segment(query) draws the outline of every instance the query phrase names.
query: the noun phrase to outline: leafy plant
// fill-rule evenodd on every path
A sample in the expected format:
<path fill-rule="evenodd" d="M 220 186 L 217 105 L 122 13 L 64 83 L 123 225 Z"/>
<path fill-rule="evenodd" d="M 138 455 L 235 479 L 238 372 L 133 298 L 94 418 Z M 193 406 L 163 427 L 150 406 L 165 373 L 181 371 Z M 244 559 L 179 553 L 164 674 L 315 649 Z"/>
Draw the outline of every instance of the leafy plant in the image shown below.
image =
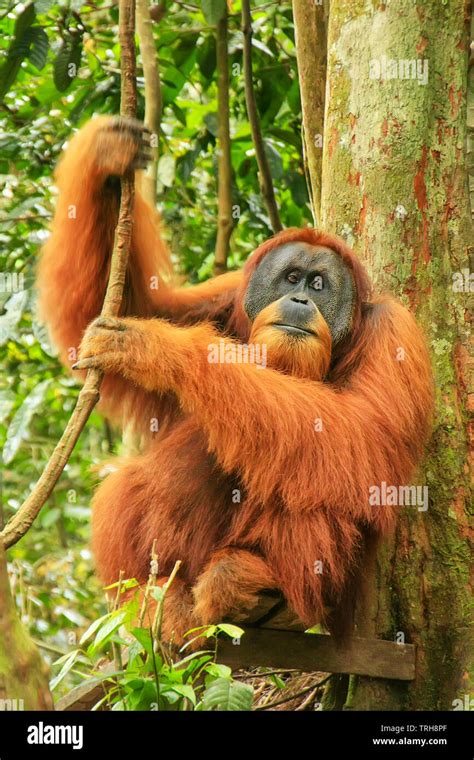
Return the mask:
<path fill-rule="evenodd" d="M 237 626 L 226 624 L 204 626 L 187 632 L 188 641 L 178 651 L 162 642 L 154 625 L 149 628 L 137 624 L 137 618 L 147 619 L 146 609 L 140 616 L 137 598 L 133 598 L 94 621 L 84 633 L 77 648 L 59 658 L 53 666 L 57 673 L 51 681 L 51 689 L 55 691 L 72 670 L 82 674 L 91 685 L 104 684 L 106 694 L 99 699 L 93 709 L 106 706 L 112 710 L 205 711 L 216 710 L 221 711 L 251 710 L 253 687 L 233 680 L 231 668 L 217 663 L 218 637 L 223 634 L 238 639 L 245 633 Z M 113 669 L 97 670 L 93 664 L 107 652 L 120 665 Z M 204 645 L 199 650 L 186 653 L 188 647 L 202 641 Z M 152 596 L 162 601 L 162 589 L 156 587 Z M 128 580 L 122 587 L 128 590 L 137 583 Z"/>

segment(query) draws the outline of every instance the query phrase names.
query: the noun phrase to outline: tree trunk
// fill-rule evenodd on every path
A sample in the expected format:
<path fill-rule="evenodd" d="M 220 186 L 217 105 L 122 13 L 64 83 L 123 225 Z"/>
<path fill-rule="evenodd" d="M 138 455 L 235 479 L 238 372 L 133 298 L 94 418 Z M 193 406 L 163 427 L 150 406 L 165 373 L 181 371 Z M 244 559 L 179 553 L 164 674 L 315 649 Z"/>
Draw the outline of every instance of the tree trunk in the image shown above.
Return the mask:
<path fill-rule="evenodd" d="M 218 77 L 218 137 L 217 141 L 218 171 L 218 209 L 217 232 L 214 267 L 214 275 L 219 275 L 226 271 L 232 231 L 232 172 L 230 126 L 229 83 L 228 23 L 228 14 L 226 9 L 223 18 L 218 22 L 216 36 L 216 50 Z"/>
<path fill-rule="evenodd" d="M 312 211 L 315 225 L 319 226 L 321 218 L 321 184 L 326 80 L 327 62 L 327 26 L 328 4 L 318 0 L 293 0 L 293 10 L 295 29 L 295 37 L 298 59 L 298 74 L 302 105 L 303 140 L 306 170 L 309 176 L 309 187 Z"/>
<path fill-rule="evenodd" d="M 0 542 L 0 710 L 53 710 L 53 701 L 49 691 L 47 669 L 41 658 L 37 649 L 25 631 L 17 616 L 8 581 L 5 553 Z"/>
<path fill-rule="evenodd" d="M 414 310 L 426 333 L 431 350 L 437 393 L 434 434 L 429 449 L 427 462 L 418 482 L 429 487 L 429 509 L 419 513 L 414 507 L 401 510 L 396 535 L 378 551 L 371 593 L 365 598 L 365 612 L 359 612 L 360 634 L 414 643 L 417 647 L 417 676 L 408 687 L 364 678 L 350 680 L 346 709 L 452 709 L 454 699 L 469 692 L 462 682 L 467 656 L 469 546 L 467 513 L 468 497 L 467 457 L 468 451 L 468 324 L 470 220 L 465 159 L 469 5 L 461 0 L 426 0 L 422 5 L 405 0 L 387 4 L 355 3 L 351 0 L 332 0 L 328 28 L 328 68 L 322 178 L 322 221 L 325 228 L 344 237 L 364 260 L 378 288 L 392 291 Z"/>
<path fill-rule="evenodd" d="M 150 141 L 152 154 L 152 159 L 142 179 L 142 191 L 150 206 L 155 207 L 156 203 L 157 177 L 159 153 L 158 149 L 162 110 L 162 96 L 158 57 L 158 52 L 155 45 L 153 33 L 153 26 L 151 16 L 151 6 L 149 0 L 137 0 L 136 7 L 136 16 L 137 30 L 140 42 L 140 47 L 144 79 L 144 86 L 145 108 L 144 123 L 151 133 Z"/>

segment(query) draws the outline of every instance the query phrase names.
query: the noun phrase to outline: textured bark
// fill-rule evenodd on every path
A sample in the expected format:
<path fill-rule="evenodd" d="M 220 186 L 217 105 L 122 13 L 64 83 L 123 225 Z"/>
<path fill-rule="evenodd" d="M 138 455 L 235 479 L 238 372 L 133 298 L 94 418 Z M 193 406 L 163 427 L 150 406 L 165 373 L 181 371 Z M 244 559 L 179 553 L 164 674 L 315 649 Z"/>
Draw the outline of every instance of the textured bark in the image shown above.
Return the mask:
<path fill-rule="evenodd" d="M 11 709 L 38 710 L 53 710 L 53 703 L 48 684 L 48 670 L 37 649 L 25 631 L 17 616 L 8 581 L 5 552 L 0 543 L 0 699 L 2 703 L 0 710 Z"/>
<path fill-rule="evenodd" d="M 225 272 L 227 268 L 227 262 L 232 232 L 232 178 L 229 99 L 229 65 L 228 42 L 228 17 L 227 9 L 222 19 L 218 22 L 216 36 L 216 48 L 218 80 L 218 215 L 214 270 L 215 275 Z"/>
<path fill-rule="evenodd" d="M 323 227 L 344 237 L 361 255 L 378 287 L 392 291 L 411 307 L 425 330 L 431 350 L 437 390 L 435 429 L 426 464 L 418 482 L 429 487 L 429 509 L 421 513 L 413 507 L 402 507 L 396 536 L 378 552 L 372 590 L 365 601 L 365 613 L 359 612 L 359 633 L 393 639 L 399 632 L 417 647 L 417 677 L 410 687 L 362 678 L 350 680 L 346 709 L 452 709 L 452 700 L 469 692 L 462 678 L 467 666 L 468 587 L 469 551 L 467 454 L 468 450 L 468 288 L 458 293 L 453 286 L 453 274 L 467 268 L 471 237 L 465 159 L 466 127 L 466 87 L 468 48 L 468 5 L 461 0 L 446 3 L 430 0 L 418 5 L 409 0 L 385 4 L 348 0 L 331 0 L 328 33 L 328 70 L 323 159 L 322 208 Z M 404 78 L 373 79 L 375 60 L 383 63 L 383 59 L 428 61 L 427 84 Z"/>
<path fill-rule="evenodd" d="M 313 217 L 316 225 L 320 224 L 321 202 L 321 187 L 324 123 L 327 58 L 327 19 L 328 3 L 319 3 L 314 0 L 293 0 L 293 8 L 298 69 L 298 73 L 302 103 L 303 139 L 306 166 L 309 177 L 309 185 Z"/>
<path fill-rule="evenodd" d="M 152 134 L 152 160 L 142 180 L 142 188 L 144 197 L 154 207 L 156 203 L 156 194 L 158 159 L 158 139 L 160 130 L 162 107 L 162 97 L 160 76 L 159 72 L 158 55 L 154 40 L 150 4 L 149 0 L 137 0 L 136 9 L 137 32 L 139 37 L 144 79 L 145 111 L 144 122 Z"/>

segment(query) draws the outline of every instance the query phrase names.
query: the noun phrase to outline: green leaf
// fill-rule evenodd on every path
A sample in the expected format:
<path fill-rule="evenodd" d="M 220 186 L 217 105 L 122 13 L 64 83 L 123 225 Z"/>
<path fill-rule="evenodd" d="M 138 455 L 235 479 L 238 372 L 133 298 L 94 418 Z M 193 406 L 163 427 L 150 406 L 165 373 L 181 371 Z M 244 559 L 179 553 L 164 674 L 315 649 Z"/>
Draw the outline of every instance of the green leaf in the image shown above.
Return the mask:
<path fill-rule="evenodd" d="M 29 28 L 28 32 L 28 36 L 30 40 L 30 47 L 28 57 L 32 64 L 39 70 L 43 69 L 46 62 L 48 50 L 48 37 L 44 30 L 38 26 Z"/>
<path fill-rule="evenodd" d="M 216 68 L 216 47 L 215 36 L 213 35 L 207 37 L 202 46 L 198 49 L 197 60 L 199 68 L 205 79 L 209 81 L 212 77 Z"/>
<path fill-rule="evenodd" d="M 268 57 L 274 58 L 274 55 L 270 49 L 263 43 L 258 39 L 254 37 L 252 37 L 252 46 L 260 50 L 265 53 Z"/>
<path fill-rule="evenodd" d="M 289 130 L 282 129 L 275 126 L 270 126 L 267 131 L 270 134 L 279 140 L 284 142 L 295 147 L 301 153 L 301 138 L 299 133 L 289 131 Z"/>
<path fill-rule="evenodd" d="M 220 678 L 225 678 L 226 680 L 230 680 L 232 675 L 232 671 L 230 667 L 225 665 L 219 664 L 214 662 L 210 662 L 205 668 L 206 677 L 212 678 L 212 682 Z"/>
<path fill-rule="evenodd" d="M 290 190 L 293 202 L 300 208 L 301 208 L 308 203 L 309 199 L 306 182 L 304 176 L 295 172 L 292 172 L 286 176 L 285 181 L 287 186 Z"/>
<path fill-rule="evenodd" d="M 34 6 L 35 4 L 36 11 L 38 14 L 43 13 L 45 13 L 55 4 L 56 0 L 35 0 Z"/>
<path fill-rule="evenodd" d="M 203 697 L 203 706 L 205 711 L 247 711 L 251 710 L 253 695 L 253 688 L 246 684 L 231 681 L 225 678 L 219 678 L 210 685 L 206 690 Z"/>
<path fill-rule="evenodd" d="M 270 142 L 266 140 L 264 140 L 265 151 L 268 161 L 270 168 L 272 179 L 276 182 L 281 181 L 284 175 L 283 166 L 283 162 L 280 154 Z"/>
<path fill-rule="evenodd" d="M 153 642 L 149 630 L 142 628 L 135 627 L 137 628 L 133 628 L 131 632 L 140 644 L 145 652 L 151 656 L 153 653 Z"/>
<path fill-rule="evenodd" d="M 35 7 L 33 2 L 26 7 L 16 20 L 15 26 L 14 35 L 16 39 L 20 39 L 28 27 L 30 27 L 35 19 L 36 14 Z"/>
<path fill-rule="evenodd" d="M 77 75 L 81 60 L 82 46 L 82 38 L 78 33 L 68 39 L 63 41 L 60 49 L 53 64 L 53 77 L 56 88 L 61 92 L 67 90 L 73 80 Z"/>
<path fill-rule="evenodd" d="M 75 650 L 66 656 L 64 664 L 57 676 L 52 679 L 50 683 L 50 688 L 52 692 L 63 679 L 71 669 L 73 666 L 80 653 L 80 650 Z M 64 658 L 60 658 L 57 663 L 61 662 Z"/>
<path fill-rule="evenodd" d="M 284 689 L 286 685 L 284 681 L 276 674 L 272 674 L 272 675 L 268 677 L 271 679 L 269 680 L 273 682 L 278 689 Z"/>
<path fill-rule="evenodd" d="M 9 48 L 6 61 L 0 70 L 0 100 L 2 100 L 15 80 L 23 60 L 29 55 L 31 40 L 28 39 L 28 32 L 35 19 L 35 8 L 33 4 L 29 4 L 16 19 L 13 40 Z"/>
<path fill-rule="evenodd" d="M 127 616 L 127 609 L 121 609 L 116 611 L 115 611 L 106 616 L 108 618 L 100 627 L 97 633 L 91 648 L 92 653 L 96 649 L 101 645 L 103 645 L 122 624 Z"/>
<path fill-rule="evenodd" d="M 6 390 L 2 390 L 0 393 L 0 424 L 4 422 L 8 417 L 13 408 L 15 401 L 15 394 L 11 391 Z"/>
<path fill-rule="evenodd" d="M 43 401 L 45 393 L 51 381 L 52 380 L 48 379 L 37 385 L 35 389 L 26 397 L 21 405 L 14 415 L 8 428 L 5 445 L 3 451 L 3 459 L 5 464 L 10 463 L 16 454 L 23 440 L 27 437 L 30 423 L 33 416 L 36 412 Z"/>
<path fill-rule="evenodd" d="M 218 114 L 215 112 L 208 112 L 204 117 L 204 122 L 206 126 L 209 131 L 213 136 L 217 137 L 218 129 Z"/>
<path fill-rule="evenodd" d="M 226 634 L 233 639 L 237 639 L 241 638 L 244 633 L 243 629 L 235 625 L 222 623 L 217 625 L 217 629 L 222 632 Z"/>
<path fill-rule="evenodd" d="M 162 696 L 168 697 L 170 692 L 175 693 L 182 697 L 187 698 L 194 706 L 196 703 L 196 695 L 192 686 L 188 684 L 176 684 L 169 689 L 163 692 L 160 692 Z"/>
<path fill-rule="evenodd" d="M 178 176 L 182 183 L 186 183 L 194 169 L 196 161 L 200 151 L 200 147 L 198 144 L 194 149 L 188 151 L 178 159 L 176 169 Z"/>
<path fill-rule="evenodd" d="M 211 25 L 216 25 L 223 17 L 226 10 L 226 0 L 202 0 L 201 7 L 203 14 L 207 22 Z"/>
<path fill-rule="evenodd" d="M 142 687 L 141 689 L 133 689 L 130 694 L 127 695 L 127 704 L 133 711 L 141 711 L 150 710 L 152 704 L 156 703 L 157 695 L 155 683 L 151 681 L 143 680 Z"/>
<path fill-rule="evenodd" d="M 93 621 L 86 631 L 83 634 L 80 640 L 80 645 L 82 645 L 89 640 L 96 631 L 108 617 L 109 613 Z"/>

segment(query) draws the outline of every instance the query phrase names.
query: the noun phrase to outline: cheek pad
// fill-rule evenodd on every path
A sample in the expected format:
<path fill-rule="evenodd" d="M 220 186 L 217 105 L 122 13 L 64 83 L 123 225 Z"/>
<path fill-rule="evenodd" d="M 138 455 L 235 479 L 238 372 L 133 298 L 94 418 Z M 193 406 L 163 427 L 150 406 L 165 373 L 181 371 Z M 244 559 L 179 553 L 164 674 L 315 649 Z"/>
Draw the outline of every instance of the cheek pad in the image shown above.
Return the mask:
<path fill-rule="evenodd" d="M 316 304 L 330 328 L 333 341 L 333 343 L 337 343 L 349 332 L 351 324 L 354 305 L 354 291 L 351 276 L 340 273 L 336 281 L 332 283 L 331 292 L 327 291 L 321 292 L 315 300 Z"/>
<path fill-rule="evenodd" d="M 273 302 L 277 300 L 285 294 L 284 290 L 279 285 L 274 282 L 270 282 L 257 272 L 253 276 L 247 289 L 244 301 L 244 308 L 249 318 L 253 321 L 261 311 Z"/>

